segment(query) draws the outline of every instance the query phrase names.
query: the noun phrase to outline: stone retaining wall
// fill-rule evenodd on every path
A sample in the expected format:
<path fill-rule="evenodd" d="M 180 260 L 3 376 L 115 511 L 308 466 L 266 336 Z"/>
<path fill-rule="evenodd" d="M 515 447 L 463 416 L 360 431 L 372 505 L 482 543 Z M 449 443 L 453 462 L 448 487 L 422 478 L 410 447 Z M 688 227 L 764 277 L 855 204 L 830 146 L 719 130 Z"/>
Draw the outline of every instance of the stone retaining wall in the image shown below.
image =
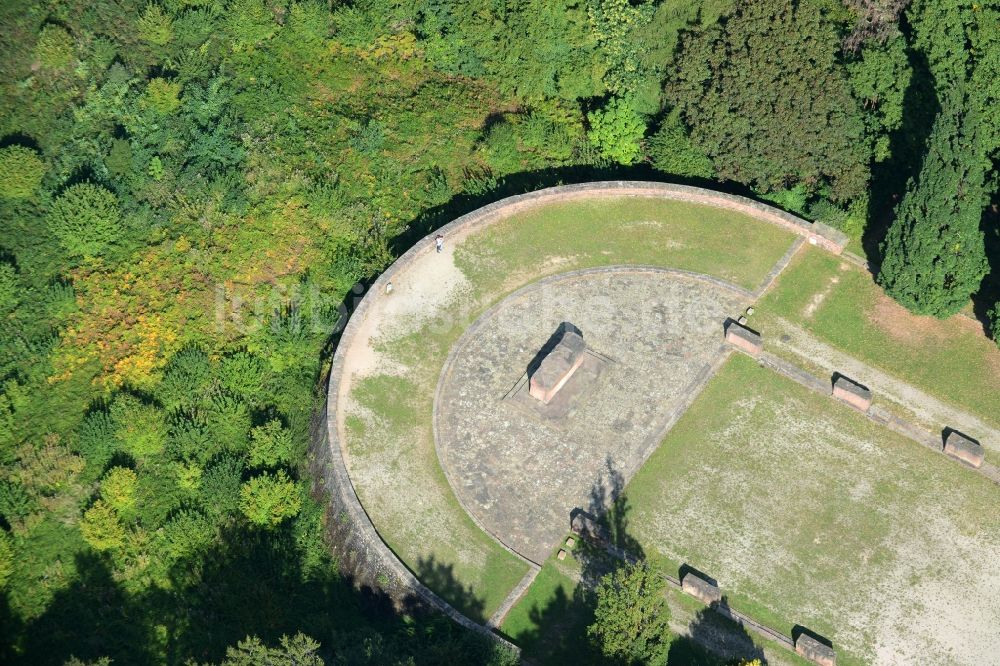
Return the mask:
<path fill-rule="evenodd" d="M 315 489 L 328 499 L 327 525 L 343 567 L 358 585 L 385 590 L 398 604 L 424 606 L 440 610 L 465 627 L 483 632 L 514 647 L 483 626 L 466 617 L 420 582 L 381 539 L 355 492 L 345 461 L 344 443 L 340 437 L 336 418 L 340 385 L 350 377 L 344 377 L 344 360 L 372 303 L 386 292 L 386 285 L 398 274 L 405 271 L 422 254 L 433 251 L 435 235 L 479 230 L 525 209 L 552 203 L 591 198 L 622 196 L 659 198 L 689 202 L 731 210 L 780 226 L 833 253 L 840 254 L 848 241 L 845 235 L 821 223 L 812 223 L 772 207 L 747 198 L 689 186 L 639 181 L 606 181 L 549 188 L 500 200 L 464 215 L 419 241 L 382 273 L 358 305 L 341 335 L 330 369 L 326 408 L 322 417 L 326 427 L 318 427 L 312 439 L 311 464 Z"/>

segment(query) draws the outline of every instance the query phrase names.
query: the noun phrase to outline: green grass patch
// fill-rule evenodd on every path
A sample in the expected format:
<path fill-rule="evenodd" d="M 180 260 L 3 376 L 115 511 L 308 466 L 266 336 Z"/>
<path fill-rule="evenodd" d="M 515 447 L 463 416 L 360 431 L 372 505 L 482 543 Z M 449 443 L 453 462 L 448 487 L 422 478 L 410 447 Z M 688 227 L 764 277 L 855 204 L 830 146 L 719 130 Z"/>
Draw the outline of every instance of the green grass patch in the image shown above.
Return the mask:
<path fill-rule="evenodd" d="M 573 575 L 579 576 L 579 564 L 571 558 L 561 561 L 551 559 L 546 562 L 528 590 L 507 616 L 501 627 L 502 632 L 522 648 L 525 657 L 535 664 L 593 663 L 598 657 L 587 638 L 587 628 L 593 621 L 594 595 L 585 592 Z"/>
<path fill-rule="evenodd" d="M 987 338 L 977 324 L 955 317 L 944 321 L 910 315 L 890 301 L 867 273 L 825 252 L 808 247 L 794 259 L 774 287 L 759 304 L 754 323 L 760 326 L 773 341 L 779 338 L 786 321 L 792 322 L 826 343 L 921 389 L 943 401 L 974 413 L 996 427 L 1000 426 L 1000 352 L 995 343 Z"/>
<path fill-rule="evenodd" d="M 625 264 L 644 264 L 690 270 L 719 277 L 749 289 L 757 287 L 772 267 L 790 246 L 794 238 L 791 233 L 776 226 L 733 211 L 684 202 L 647 198 L 618 197 L 591 199 L 539 206 L 516 214 L 492 226 L 464 243 L 458 258 L 462 270 L 476 284 L 492 284 L 497 276 L 524 274 L 539 275 L 589 267 Z"/>
<path fill-rule="evenodd" d="M 954 586 L 956 579 L 977 578 L 1000 534 L 1000 517 L 982 508 L 996 504 L 996 487 L 987 479 L 877 425 L 855 411 L 761 367 L 748 357 L 736 355 L 725 365 L 625 489 L 632 508 L 628 528 L 650 557 L 674 573 L 684 562 L 718 578 L 732 606 L 789 635 L 797 622 L 831 638 L 838 650 L 838 663 L 858 664 L 870 661 L 876 641 L 917 640 L 904 630 L 915 620 L 929 621 L 925 599 L 942 597 L 974 633 L 1000 620 L 982 612 Z M 848 614 L 857 618 L 851 624 L 842 621 Z M 890 590 L 895 602 L 885 600 Z"/>
<path fill-rule="evenodd" d="M 481 531 L 457 503 L 432 450 L 426 451 L 427 444 L 432 441 L 429 419 L 421 416 L 431 411 L 430 396 L 407 378 L 391 375 L 378 375 L 364 378 L 355 388 L 354 397 L 364 408 L 378 417 L 367 420 L 353 416 L 346 422 L 349 441 L 356 443 L 363 437 L 365 449 L 356 448 L 361 468 L 377 471 L 379 476 L 356 486 L 365 509 L 380 517 L 380 535 L 417 577 L 469 617 L 483 622 L 499 607 L 508 593 L 528 571 L 527 565 L 494 542 L 487 534 Z M 404 488 L 392 488 L 394 479 L 406 479 L 414 483 Z M 406 439 L 414 426 L 422 436 Z"/>

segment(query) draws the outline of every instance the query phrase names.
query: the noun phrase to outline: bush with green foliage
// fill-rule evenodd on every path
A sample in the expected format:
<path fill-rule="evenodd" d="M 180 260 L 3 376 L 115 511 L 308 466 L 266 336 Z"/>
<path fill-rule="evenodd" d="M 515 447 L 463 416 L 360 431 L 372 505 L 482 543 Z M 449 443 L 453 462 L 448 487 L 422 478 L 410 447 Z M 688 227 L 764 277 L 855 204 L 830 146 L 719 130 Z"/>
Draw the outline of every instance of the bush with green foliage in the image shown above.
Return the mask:
<path fill-rule="evenodd" d="M 38 189 L 46 170 L 44 163 L 35 151 L 16 144 L 0 149 L 0 197 L 13 198 L 24 198 L 32 196 Z"/>
<path fill-rule="evenodd" d="M 72 37 L 66 29 L 59 25 L 53 24 L 47 24 L 41 29 L 34 48 L 34 57 L 41 67 L 46 69 L 57 70 L 65 68 L 73 62 L 75 50 L 75 43 Z"/>
<path fill-rule="evenodd" d="M 121 516 L 129 516 L 134 510 L 136 505 L 138 481 L 136 473 L 132 469 L 117 466 L 110 469 L 100 481 L 101 498 Z"/>
<path fill-rule="evenodd" d="M 986 175 L 989 166 L 980 143 L 976 115 L 968 112 L 965 96 L 957 92 L 945 104 L 932 129 L 928 142 L 928 151 L 918 176 L 909 186 L 896 211 L 896 217 L 882 245 L 883 259 L 877 280 L 895 300 L 914 313 L 944 318 L 956 313 L 967 304 L 989 270 L 980 225 L 987 200 Z"/>
<path fill-rule="evenodd" d="M 806 214 L 810 194 L 807 188 L 804 184 L 800 183 L 791 188 L 777 190 L 761 198 L 767 200 L 788 211 L 801 215 Z"/>
<path fill-rule="evenodd" d="M 512 125 L 505 121 L 494 124 L 489 128 L 482 142 L 482 150 L 486 161 L 494 172 L 501 174 L 508 174 L 520 171 L 522 167 L 522 156 L 519 151 L 516 133 Z"/>
<path fill-rule="evenodd" d="M 591 112 L 587 115 L 590 126 L 588 137 L 592 144 L 598 148 L 602 155 L 616 162 L 626 165 L 636 162 L 642 154 L 642 141 L 646 128 L 644 120 L 632 107 L 626 99 L 613 98 L 602 108 Z"/>
<path fill-rule="evenodd" d="M 0 530 L 0 591 L 5 588 L 8 580 L 14 572 L 14 559 L 15 555 L 13 541 L 12 537 L 5 530 Z"/>
<path fill-rule="evenodd" d="M 569 160 L 572 156 L 576 139 L 570 131 L 569 126 L 565 123 L 556 122 L 538 113 L 532 113 L 514 128 L 520 140 L 527 149 L 534 151 L 547 158 L 560 162 Z"/>
<path fill-rule="evenodd" d="M 246 352 L 238 352 L 222 359 L 219 374 L 221 386 L 225 391 L 254 405 L 263 395 L 268 375 L 267 369 L 262 359 L 256 355 Z"/>
<path fill-rule="evenodd" d="M 270 666 L 324 666 L 324 662 L 319 655 L 320 644 L 302 633 L 298 633 L 291 637 L 284 635 L 280 638 L 279 646 L 275 647 L 268 646 L 255 636 L 250 637 L 227 649 L 225 658 L 219 666 L 255 666 L 266 663 Z"/>
<path fill-rule="evenodd" d="M 206 469 L 202 476 L 200 491 L 203 506 L 211 513 L 217 516 L 228 516 L 239 510 L 241 486 L 244 472 L 246 466 L 243 458 L 232 454 L 226 454 L 214 460 Z"/>
<path fill-rule="evenodd" d="M 10 525 L 16 525 L 29 516 L 36 509 L 36 501 L 26 489 L 22 483 L 13 479 L 0 479 L 0 514 Z"/>
<path fill-rule="evenodd" d="M 134 395 L 123 393 L 117 396 L 112 403 L 110 413 L 115 428 L 114 435 L 121 449 L 139 460 L 159 453 L 163 450 L 167 440 L 168 430 L 165 415 L 156 405 L 144 402 Z"/>
<path fill-rule="evenodd" d="M 274 467 L 280 464 L 289 464 L 293 462 L 293 441 L 290 431 L 283 427 L 279 420 L 273 419 L 263 425 L 252 429 L 249 457 L 251 465 L 258 467 Z"/>
<path fill-rule="evenodd" d="M 137 23 L 140 38 L 148 43 L 160 46 L 168 44 L 173 38 L 173 21 L 159 4 L 149 3 Z"/>
<path fill-rule="evenodd" d="M 596 605 L 593 624 L 588 627 L 587 633 L 596 643 L 604 657 L 616 663 L 629 664 L 642 664 L 663 663 L 669 646 L 669 613 L 665 598 L 666 583 L 661 572 L 654 565 L 641 561 L 635 564 L 625 564 L 603 577 L 596 588 Z"/>
<path fill-rule="evenodd" d="M 636 34 L 652 21 L 656 5 L 651 1 L 635 2 L 628 0 L 592 0 L 587 7 L 591 29 L 608 64 L 608 70 L 604 77 L 608 90 L 617 95 L 632 98 L 645 82 L 658 79 L 649 71 L 649 63 L 642 55 L 649 45 Z M 659 109 L 652 108 L 652 113 Z"/>
<path fill-rule="evenodd" d="M 278 29 L 269 5 L 261 0 L 233 0 L 228 7 L 228 28 L 235 46 L 242 49 L 254 47 L 272 38 Z"/>
<path fill-rule="evenodd" d="M 667 89 L 671 102 L 679 108 L 696 147 L 710 157 L 720 177 L 744 183 L 766 192 L 802 184 L 814 190 L 828 183 L 833 200 L 844 201 L 863 195 L 867 188 L 871 153 L 861 108 L 852 93 L 845 70 L 838 61 L 841 46 L 837 28 L 817 3 L 794 3 L 784 0 L 738 1 L 734 13 L 723 22 L 693 30 L 684 38 L 675 76 Z"/>
<path fill-rule="evenodd" d="M 205 515 L 198 511 L 187 509 L 182 509 L 171 516 L 158 536 L 161 541 L 158 548 L 169 561 L 177 561 L 195 556 L 208 550 L 212 544 L 215 537 L 215 530 L 213 524 Z"/>
<path fill-rule="evenodd" d="M 119 549 L 124 545 L 126 537 L 126 530 L 116 511 L 105 500 L 98 499 L 84 514 L 80 522 L 80 532 L 86 542 L 95 550 L 104 551 Z"/>
<path fill-rule="evenodd" d="M 182 86 L 179 82 L 161 78 L 153 78 L 148 83 L 143 102 L 145 106 L 162 115 L 168 115 L 178 110 L 181 105 L 180 94 Z"/>
<path fill-rule="evenodd" d="M 117 196 L 101 186 L 86 182 L 70 185 L 53 203 L 47 218 L 49 228 L 65 250 L 71 255 L 89 257 L 98 256 L 119 239 L 122 230 L 121 217 Z"/>
<path fill-rule="evenodd" d="M 191 408 L 205 401 L 212 386 L 212 365 L 207 355 L 199 348 L 186 348 L 173 355 L 165 368 L 163 376 L 154 393 L 159 402 L 168 410 L 180 407 Z"/>
<path fill-rule="evenodd" d="M 301 508 L 301 494 L 295 483 L 289 478 L 283 469 L 274 474 L 268 472 L 255 476 L 241 486 L 239 508 L 250 522 L 261 527 L 273 527 L 298 514 Z"/>
<path fill-rule="evenodd" d="M 665 173 L 687 177 L 712 178 L 715 174 L 711 160 L 692 143 L 678 113 L 673 112 L 665 117 L 660 127 L 648 142 L 647 152 L 653 166 Z"/>
<path fill-rule="evenodd" d="M 0 313 L 10 312 L 19 302 L 18 275 L 15 267 L 8 263 L 4 262 L 0 262 Z"/>

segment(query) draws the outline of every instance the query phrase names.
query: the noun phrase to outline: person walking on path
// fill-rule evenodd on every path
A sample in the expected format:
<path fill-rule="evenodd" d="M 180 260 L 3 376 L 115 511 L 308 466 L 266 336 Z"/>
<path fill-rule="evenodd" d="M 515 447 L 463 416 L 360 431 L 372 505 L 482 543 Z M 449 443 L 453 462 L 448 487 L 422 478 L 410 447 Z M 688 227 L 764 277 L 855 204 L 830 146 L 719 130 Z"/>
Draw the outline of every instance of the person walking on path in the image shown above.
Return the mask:
<path fill-rule="evenodd" d="M 444 237 L 440 234 L 436 236 L 435 241 L 436 249 L 437 253 L 441 253 L 443 251 L 444 241 Z"/>

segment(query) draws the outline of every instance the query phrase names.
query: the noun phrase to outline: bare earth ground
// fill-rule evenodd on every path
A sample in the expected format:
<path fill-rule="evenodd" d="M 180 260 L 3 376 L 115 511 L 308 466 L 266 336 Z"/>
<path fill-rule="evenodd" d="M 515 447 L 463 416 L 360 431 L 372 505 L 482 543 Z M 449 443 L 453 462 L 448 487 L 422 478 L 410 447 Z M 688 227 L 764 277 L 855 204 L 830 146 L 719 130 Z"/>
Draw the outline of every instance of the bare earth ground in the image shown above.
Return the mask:
<path fill-rule="evenodd" d="M 838 663 L 914 664 L 1000 664 L 1000 514 L 994 510 L 998 492 L 991 482 L 881 428 L 849 409 L 757 366 L 748 358 L 736 355 L 714 379 L 627 488 L 633 532 L 650 555 L 662 557 L 671 566 L 687 563 L 718 579 L 735 607 L 787 633 L 795 621 L 831 638 L 838 650 Z"/>
<path fill-rule="evenodd" d="M 468 288 L 468 283 L 454 262 L 454 242 L 454 238 L 442 253 L 431 252 L 418 259 L 418 264 L 393 286 L 392 298 L 381 299 L 365 320 L 363 333 L 347 358 L 345 374 L 354 380 L 341 386 L 345 393 L 350 385 L 355 390 L 344 396 L 347 407 L 341 415 L 342 441 L 347 442 L 348 462 L 358 496 L 378 528 L 387 517 L 394 526 L 381 532 L 383 538 L 421 579 L 469 616 L 481 620 L 488 618 L 527 570 L 526 565 L 504 551 L 476 527 L 447 494 L 436 459 L 429 419 L 417 417 L 420 412 L 431 413 L 434 374 L 379 351 L 375 340 L 389 335 L 404 337 L 426 328 L 441 304 L 459 300 Z M 403 444 L 398 434 L 408 433 Z"/>

